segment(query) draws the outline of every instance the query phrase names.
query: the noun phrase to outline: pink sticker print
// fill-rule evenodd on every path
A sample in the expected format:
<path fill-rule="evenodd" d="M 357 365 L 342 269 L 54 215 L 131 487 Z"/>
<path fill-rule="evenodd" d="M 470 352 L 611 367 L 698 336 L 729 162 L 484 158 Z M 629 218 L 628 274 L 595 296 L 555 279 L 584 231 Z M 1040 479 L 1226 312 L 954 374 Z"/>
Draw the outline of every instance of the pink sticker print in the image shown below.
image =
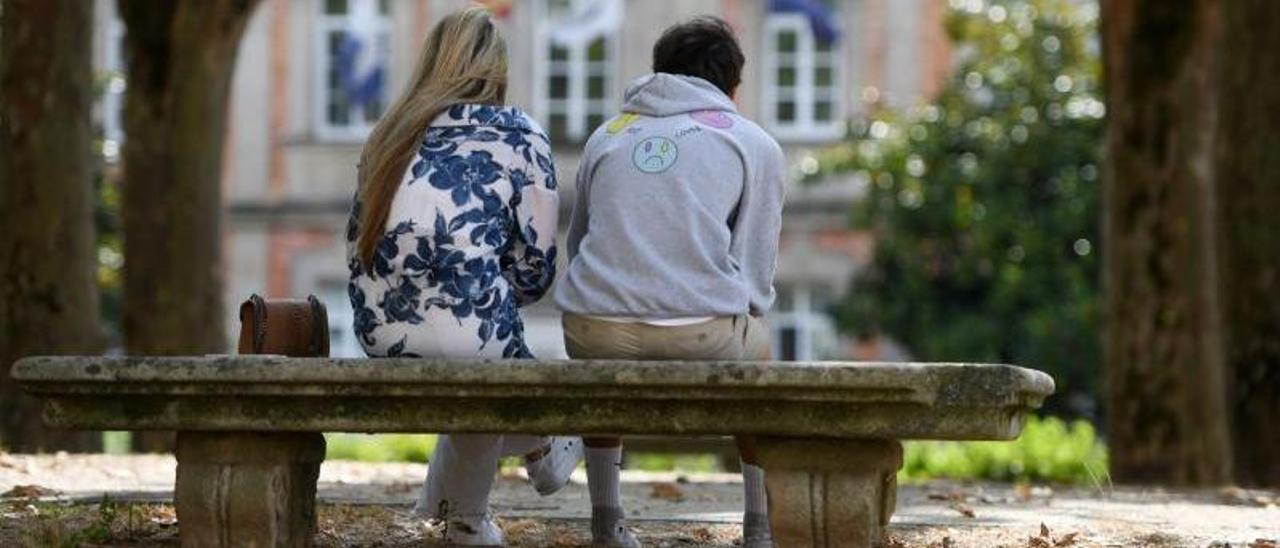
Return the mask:
<path fill-rule="evenodd" d="M 701 110 L 692 112 L 689 115 L 692 119 L 704 125 L 718 129 L 730 129 L 734 124 L 733 118 L 723 111 L 713 110 Z"/>

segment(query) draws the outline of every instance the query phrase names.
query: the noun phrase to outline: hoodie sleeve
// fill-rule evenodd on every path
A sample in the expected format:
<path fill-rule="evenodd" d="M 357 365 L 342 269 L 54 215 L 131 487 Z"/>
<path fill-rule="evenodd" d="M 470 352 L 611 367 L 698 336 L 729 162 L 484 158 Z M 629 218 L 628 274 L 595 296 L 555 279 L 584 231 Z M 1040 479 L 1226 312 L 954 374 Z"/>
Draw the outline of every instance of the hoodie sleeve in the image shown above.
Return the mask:
<path fill-rule="evenodd" d="M 775 141 L 768 139 L 767 146 L 754 158 L 747 160 L 755 162 L 743 190 L 736 217 L 731 228 L 732 234 L 730 253 L 740 266 L 750 292 L 750 315 L 762 316 L 770 309 L 775 297 L 773 282 L 776 269 L 785 187 L 786 167 L 785 156 Z"/>
<path fill-rule="evenodd" d="M 586 143 L 576 174 L 574 190 L 574 204 L 566 237 L 566 259 L 571 262 L 578 254 L 581 243 L 587 233 L 589 222 L 589 198 L 591 167 L 594 162 L 595 153 L 593 152 L 598 138 L 598 129 Z"/>
<path fill-rule="evenodd" d="M 533 160 L 522 170 L 512 171 L 511 178 L 514 188 L 512 203 L 515 225 L 513 230 L 515 237 L 514 244 L 502 259 L 502 272 L 512 287 L 519 303 L 523 305 L 539 300 L 552 285 L 556 275 L 556 241 L 559 213 L 556 174 L 549 143 L 546 137 L 538 132 L 526 136 L 532 143 Z"/>

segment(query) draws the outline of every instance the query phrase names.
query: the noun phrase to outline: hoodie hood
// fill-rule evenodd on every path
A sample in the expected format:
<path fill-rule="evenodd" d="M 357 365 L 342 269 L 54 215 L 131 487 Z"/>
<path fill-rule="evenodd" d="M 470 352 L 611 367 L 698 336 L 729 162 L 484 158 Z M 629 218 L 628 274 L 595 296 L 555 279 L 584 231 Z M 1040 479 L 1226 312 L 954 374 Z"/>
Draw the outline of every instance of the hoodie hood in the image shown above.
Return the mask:
<path fill-rule="evenodd" d="M 653 117 L 667 117 L 691 112 L 707 110 L 736 112 L 736 107 L 732 100 L 714 85 L 705 79 L 689 76 L 664 73 L 655 73 L 634 79 L 624 94 L 623 112 L 633 113 Z"/>

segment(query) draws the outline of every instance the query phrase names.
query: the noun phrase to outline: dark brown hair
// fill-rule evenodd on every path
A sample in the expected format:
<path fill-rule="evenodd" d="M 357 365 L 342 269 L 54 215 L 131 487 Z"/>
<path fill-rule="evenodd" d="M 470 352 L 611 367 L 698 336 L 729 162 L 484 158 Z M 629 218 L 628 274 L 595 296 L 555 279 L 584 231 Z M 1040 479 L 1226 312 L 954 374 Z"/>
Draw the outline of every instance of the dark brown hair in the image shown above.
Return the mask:
<path fill-rule="evenodd" d="M 741 74 L 745 59 L 732 27 L 722 19 L 712 16 L 700 16 L 668 28 L 655 44 L 653 51 L 653 72 L 686 75 L 704 79 L 712 83 L 727 95 L 732 95 L 741 82 Z"/>

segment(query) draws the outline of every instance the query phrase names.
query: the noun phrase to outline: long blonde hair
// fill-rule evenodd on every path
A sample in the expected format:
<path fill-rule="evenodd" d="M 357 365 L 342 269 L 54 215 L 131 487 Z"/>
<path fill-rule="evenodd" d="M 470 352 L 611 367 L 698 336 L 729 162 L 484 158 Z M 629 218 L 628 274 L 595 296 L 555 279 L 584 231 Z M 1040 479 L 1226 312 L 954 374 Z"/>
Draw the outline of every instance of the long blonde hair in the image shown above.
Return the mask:
<path fill-rule="evenodd" d="M 408 86 L 374 128 L 363 149 L 362 156 L 364 179 L 359 190 L 361 206 L 356 254 L 367 270 L 372 263 L 378 241 L 382 237 L 394 197 L 422 133 L 434 118 L 452 106 L 471 103 L 500 105 L 505 102 L 508 67 L 506 45 L 486 9 L 473 7 L 449 15 L 435 25 L 426 39 L 420 57 Z"/>

